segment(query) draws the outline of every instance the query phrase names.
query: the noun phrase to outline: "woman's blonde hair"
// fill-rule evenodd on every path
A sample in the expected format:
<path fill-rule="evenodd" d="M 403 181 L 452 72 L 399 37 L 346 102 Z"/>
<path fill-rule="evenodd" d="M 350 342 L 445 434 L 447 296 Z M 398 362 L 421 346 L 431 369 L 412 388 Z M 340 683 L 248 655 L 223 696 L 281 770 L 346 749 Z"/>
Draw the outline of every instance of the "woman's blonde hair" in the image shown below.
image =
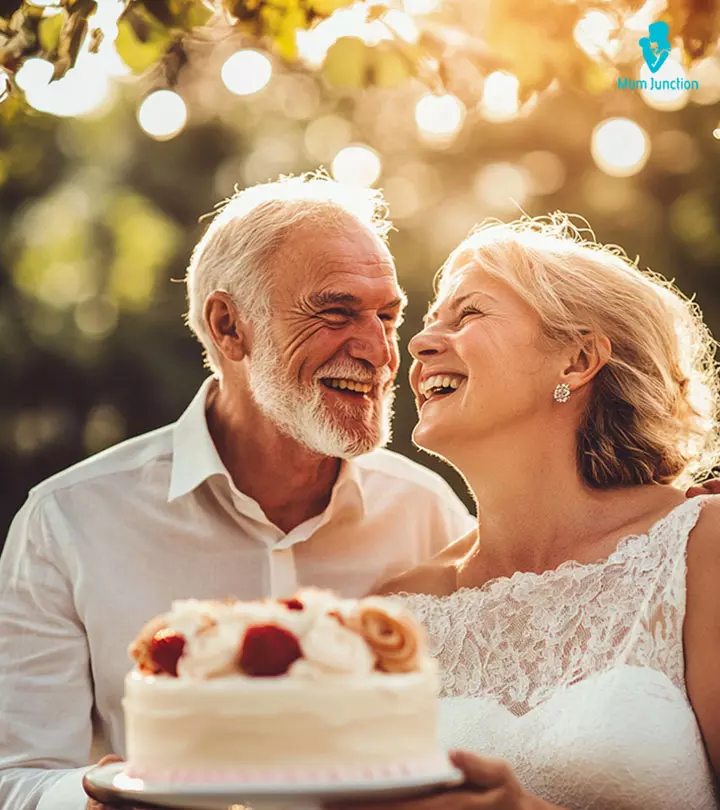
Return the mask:
<path fill-rule="evenodd" d="M 606 336 L 612 343 L 612 356 L 592 381 L 592 391 L 578 431 L 577 462 L 586 484 L 598 488 L 654 483 L 686 485 L 707 476 L 720 459 L 720 389 L 715 354 L 717 344 L 703 320 L 699 307 L 661 275 L 639 268 L 619 247 L 599 245 L 589 231 L 575 226 L 568 215 L 559 212 L 544 218 L 524 217 L 509 224 L 487 220 L 452 252 L 435 283 L 439 293 L 449 284 L 455 260 L 468 256 L 488 273 L 507 282 L 538 314 L 550 346 L 582 345 L 589 332 Z"/>

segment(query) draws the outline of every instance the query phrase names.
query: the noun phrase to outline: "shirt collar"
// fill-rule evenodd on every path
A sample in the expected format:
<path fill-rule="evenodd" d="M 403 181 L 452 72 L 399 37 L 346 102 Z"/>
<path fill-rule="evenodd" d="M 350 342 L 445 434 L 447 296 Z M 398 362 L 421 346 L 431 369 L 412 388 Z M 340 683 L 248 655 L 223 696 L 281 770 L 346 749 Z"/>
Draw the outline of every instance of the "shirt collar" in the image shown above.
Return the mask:
<path fill-rule="evenodd" d="M 171 477 L 168 498 L 169 503 L 192 491 L 212 475 L 220 474 L 229 479 L 229 474 L 218 454 L 207 425 L 206 410 L 217 388 L 217 380 L 213 375 L 206 379 L 185 411 L 173 426 L 173 449 Z"/>
<path fill-rule="evenodd" d="M 213 475 L 223 475 L 232 489 L 236 490 L 227 469 L 220 458 L 209 431 L 205 412 L 217 390 L 218 378 L 211 376 L 206 379 L 185 411 L 173 426 L 173 450 L 171 476 L 168 497 L 169 502 L 188 494 Z M 343 460 L 324 517 L 329 520 L 340 510 L 344 511 L 348 507 L 358 512 L 361 518 L 365 515 L 365 502 L 360 477 L 359 464 L 353 460 Z"/>

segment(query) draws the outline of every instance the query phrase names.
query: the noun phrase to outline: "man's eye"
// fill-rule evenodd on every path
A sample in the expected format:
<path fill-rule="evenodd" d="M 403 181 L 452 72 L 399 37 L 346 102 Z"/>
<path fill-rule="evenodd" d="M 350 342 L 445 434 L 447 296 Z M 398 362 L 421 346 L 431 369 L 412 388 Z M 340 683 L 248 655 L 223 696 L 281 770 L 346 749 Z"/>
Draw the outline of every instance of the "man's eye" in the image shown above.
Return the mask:
<path fill-rule="evenodd" d="M 347 310 L 339 308 L 332 308 L 324 310 L 322 314 L 337 317 L 350 317 L 351 313 Z"/>

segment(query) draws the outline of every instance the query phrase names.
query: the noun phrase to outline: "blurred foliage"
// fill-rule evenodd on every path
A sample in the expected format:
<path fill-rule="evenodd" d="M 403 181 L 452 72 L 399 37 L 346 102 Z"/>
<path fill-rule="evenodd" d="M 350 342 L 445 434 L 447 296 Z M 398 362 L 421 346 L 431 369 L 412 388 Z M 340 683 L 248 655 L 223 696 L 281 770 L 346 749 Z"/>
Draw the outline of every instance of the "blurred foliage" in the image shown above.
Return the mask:
<path fill-rule="evenodd" d="M 432 13 L 416 16 L 419 34 L 409 38 L 393 24 L 393 14 L 399 13 L 392 1 L 364 0 L 367 21 L 382 21 L 392 36 L 380 43 L 369 44 L 355 37 L 342 37 L 329 48 L 323 68 L 324 78 L 340 87 L 394 86 L 417 76 L 437 91 L 454 92 L 454 73 L 468 65 L 482 77 L 501 69 L 518 77 L 521 102 L 554 83 L 596 93 L 613 82 L 617 68 L 639 60 L 638 50 L 622 40 L 626 24 L 645 4 L 644 0 L 531 0 L 448 0 Z M 124 6 L 114 34 L 117 53 L 133 72 L 142 73 L 162 62 L 166 81 L 173 87 L 188 58 L 187 40 L 214 45 L 229 31 L 243 34 L 292 62 L 298 61 L 298 35 L 353 4 L 353 0 L 122 0 Z M 48 5 L 36 5 L 34 0 L 23 0 L 16 9 L 12 4 L 5 17 L 0 16 L 0 65 L 10 77 L 31 57 L 40 57 L 53 64 L 53 81 L 63 77 L 76 63 L 84 42 L 89 37 L 91 52 L 97 52 L 103 37 L 102 27 L 94 27 L 97 0 L 56 0 Z M 669 0 L 660 17 L 669 23 L 671 39 L 678 41 L 687 65 L 705 56 L 720 35 L 720 0 Z M 591 57 L 575 36 L 578 25 L 593 11 L 611 20 L 610 47 Z"/>
<path fill-rule="evenodd" d="M 408 367 L 405 343 L 418 327 L 432 293 L 432 277 L 450 249 L 486 216 L 515 217 L 520 207 L 534 215 L 561 208 L 585 215 L 601 241 L 619 244 L 696 297 L 714 334 L 720 335 L 720 145 L 711 135 L 718 116 L 716 96 L 668 113 L 647 107 L 638 94 L 617 91 L 596 95 L 556 91 L 512 121 L 497 123 L 469 116 L 456 140 L 441 147 L 421 143 L 413 126 L 417 87 L 369 88 L 352 102 L 345 94 L 328 92 L 321 78 L 279 68 L 266 88 L 252 97 L 230 98 L 213 70 L 188 78 L 182 89 L 192 109 L 191 124 L 170 142 L 151 141 L 136 124 L 130 91 L 94 117 L 62 119 L 36 113 L 17 101 L 12 121 L 0 127 L 0 363 L 4 381 L 0 404 L 0 524 L 4 529 L 32 486 L 57 471 L 116 442 L 167 423 L 180 415 L 204 376 L 200 348 L 184 327 L 184 276 L 186 262 L 205 225 L 198 219 L 235 188 L 329 163 L 341 147 L 361 141 L 381 153 L 382 173 L 378 185 L 385 189 L 397 229 L 390 242 L 411 305 L 402 332 L 405 374 Z M 646 167 L 632 177 L 608 177 L 592 161 L 589 146 L 595 124 L 612 116 L 629 116 L 649 132 L 652 148 Z M 467 501 L 463 483 L 437 460 L 419 454 L 409 440 L 416 413 L 406 385 L 400 385 L 392 448 L 443 472 Z"/>

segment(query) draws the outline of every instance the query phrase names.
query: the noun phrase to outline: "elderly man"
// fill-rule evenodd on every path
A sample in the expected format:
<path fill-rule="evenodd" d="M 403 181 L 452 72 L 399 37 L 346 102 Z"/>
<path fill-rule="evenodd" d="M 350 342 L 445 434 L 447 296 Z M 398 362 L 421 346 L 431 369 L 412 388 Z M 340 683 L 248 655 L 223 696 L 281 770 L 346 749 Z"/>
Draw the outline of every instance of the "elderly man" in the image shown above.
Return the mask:
<path fill-rule="evenodd" d="M 389 228 L 379 193 L 345 188 L 323 176 L 290 179 L 249 189 L 233 198 L 213 222 L 193 253 L 188 274 L 189 324 L 205 348 L 212 375 L 176 423 L 128 441 L 56 475 L 34 488 L 12 524 L 0 567 L 0 802 L 1 810 L 80 810 L 87 805 L 81 783 L 92 737 L 91 711 L 110 750 L 123 755 L 122 679 L 131 665 L 125 650 L 142 623 L 180 597 L 247 597 L 290 594 L 299 586 L 329 587 L 351 597 L 367 593 L 375 583 L 423 561 L 473 526 L 473 520 L 445 482 L 426 468 L 380 447 L 389 439 L 393 385 L 399 365 L 397 332 L 405 302 L 384 237 Z"/>

